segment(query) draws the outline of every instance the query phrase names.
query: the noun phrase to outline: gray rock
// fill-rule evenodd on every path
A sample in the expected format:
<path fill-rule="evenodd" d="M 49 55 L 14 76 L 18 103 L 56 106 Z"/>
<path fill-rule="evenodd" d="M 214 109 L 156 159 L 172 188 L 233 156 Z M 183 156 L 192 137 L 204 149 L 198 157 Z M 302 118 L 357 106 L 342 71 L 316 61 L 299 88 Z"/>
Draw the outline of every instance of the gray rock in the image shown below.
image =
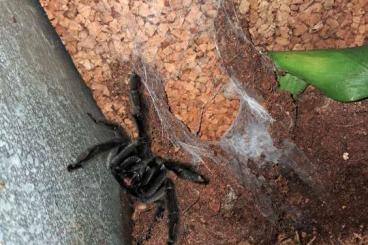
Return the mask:
<path fill-rule="evenodd" d="M 69 174 L 66 170 L 66 166 L 73 161 L 82 150 L 93 144 L 111 137 L 112 133 L 96 125 L 87 117 L 86 112 L 102 117 L 88 90 L 84 85 L 59 39 L 47 19 L 37 0 L 0 0 L 0 244 L 128 244 L 128 215 L 121 205 L 119 187 L 105 166 L 103 155 L 91 162 L 87 168 Z"/>

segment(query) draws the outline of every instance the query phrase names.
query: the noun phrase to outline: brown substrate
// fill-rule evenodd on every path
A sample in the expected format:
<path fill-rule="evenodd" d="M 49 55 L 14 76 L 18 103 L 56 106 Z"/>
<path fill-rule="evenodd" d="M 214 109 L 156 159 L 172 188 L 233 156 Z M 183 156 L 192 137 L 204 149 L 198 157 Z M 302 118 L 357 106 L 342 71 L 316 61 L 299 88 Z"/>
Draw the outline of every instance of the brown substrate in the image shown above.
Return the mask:
<path fill-rule="evenodd" d="M 255 174 L 264 176 L 271 190 L 270 194 L 273 204 L 275 219 L 264 219 L 252 201 L 254 197 L 247 189 L 237 184 L 229 172 L 224 171 L 228 163 L 219 166 L 208 161 L 207 165 L 211 170 L 211 174 L 203 168 L 200 169 L 212 179 L 209 187 L 203 188 L 177 180 L 177 184 L 181 209 L 184 213 L 181 223 L 181 244 L 236 244 L 242 241 L 258 244 L 306 244 L 312 240 L 314 244 L 335 243 L 343 241 L 347 244 L 365 244 L 368 220 L 368 175 L 367 156 L 368 139 L 367 135 L 368 105 L 366 101 L 347 104 L 332 101 L 310 88 L 295 102 L 288 94 L 277 91 L 276 85 L 271 68 L 254 48 L 233 33 L 226 23 L 232 9 L 227 9 L 227 17 L 220 10 L 215 24 L 219 41 L 218 46 L 222 55 L 224 66 L 230 74 L 236 77 L 248 87 L 263 103 L 276 120 L 271 129 L 275 141 L 280 143 L 287 138 L 292 139 L 316 167 L 319 179 L 320 189 L 314 189 L 300 178 L 294 169 L 285 167 L 283 162 L 260 169 L 256 163 L 248 162 Z M 165 222 L 161 221 L 156 229 L 154 238 L 146 244 L 162 244 L 166 238 Z M 135 227 L 135 234 L 141 234 L 144 230 L 143 223 L 149 223 L 150 219 L 144 214 Z M 231 199 L 232 193 L 234 197 L 232 205 L 226 205 L 226 197 Z M 187 206 L 191 209 L 187 217 Z M 167 151 L 164 155 L 171 155 Z"/>
<path fill-rule="evenodd" d="M 325 208 L 314 210 L 314 215 L 320 219 L 320 224 L 324 231 L 339 235 L 348 234 L 352 232 L 359 233 L 359 229 L 366 229 L 368 224 L 368 110 L 368 100 L 352 103 L 340 103 L 327 98 L 313 88 L 308 88 L 297 101 L 298 111 L 295 122 L 294 141 L 307 156 L 315 162 L 321 172 L 322 181 L 326 186 L 330 198 L 326 199 L 324 205 Z"/>
<path fill-rule="evenodd" d="M 173 176 L 176 184 L 180 209 L 181 209 L 180 244 L 240 244 L 241 240 L 254 244 L 295 244 L 299 241 L 303 244 L 313 240 L 313 244 L 323 244 L 328 241 L 337 242 L 341 240 L 348 244 L 365 244 L 367 209 L 367 168 L 366 164 L 367 128 L 364 122 L 368 121 L 367 102 L 359 102 L 351 104 L 344 104 L 331 101 L 312 89 L 308 89 L 295 104 L 292 100 L 294 119 L 291 129 L 280 124 L 280 131 L 290 131 L 290 136 L 307 155 L 320 166 L 317 170 L 322 172 L 323 182 L 330 194 L 323 197 L 317 195 L 292 172 L 285 171 L 282 167 L 276 166 L 262 171 L 255 169 L 265 176 L 272 189 L 272 197 L 278 218 L 277 223 L 272 223 L 261 216 L 253 201 L 253 195 L 238 183 L 229 169 L 227 163 L 216 165 L 210 162 L 205 163 L 210 171 L 202 166 L 200 170 L 211 179 L 210 185 L 205 187 L 186 182 Z M 174 148 L 161 134 L 161 126 L 149 100 L 144 102 L 148 109 L 147 119 L 154 151 L 163 156 L 170 157 L 183 161 L 188 159 Z M 144 234 L 152 220 L 154 205 L 138 205 L 133 216 L 133 234 L 138 237 Z M 262 94 L 271 113 L 281 114 L 276 109 L 289 97 L 274 90 Z M 166 216 L 154 228 L 152 238 L 144 244 L 164 244 L 167 237 Z M 117 67 L 114 76 L 121 76 L 120 80 L 127 79 L 126 75 L 130 70 L 128 66 Z M 128 90 L 122 83 L 110 85 L 125 97 Z M 259 65 L 248 70 L 248 78 L 252 78 L 252 69 L 267 71 L 259 62 Z M 344 160 L 343 156 L 345 152 L 349 153 L 349 159 Z M 233 62 L 232 67 L 239 64 L 239 60 Z M 253 49 L 249 49 L 246 53 L 251 54 Z M 149 98 L 146 92 L 144 97 Z M 331 143 L 326 144 L 325 140 Z"/>
<path fill-rule="evenodd" d="M 340 48 L 360 46 L 364 43 L 364 39 L 367 38 L 368 26 L 368 5 L 366 0 L 284 0 L 278 1 L 256 0 L 238 0 L 239 16 L 246 15 L 249 22 L 249 30 L 256 45 L 271 50 L 298 50 L 322 48 Z"/>
<path fill-rule="evenodd" d="M 179 244 L 236 244 L 244 240 L 269 241 L 269 237 L 264 234 L 273 233 L 272 227 L 265 225 L 269 222 L 260 216 L 251 198 L 252 194 L 239 184 L 225 162 L 221 166 L 207 161 L 208 168 L 201 166 L 200 171 L 210 179 L 210 184 L 206 186 L 197 185 L 180 179 L 173 175 L 171 177 L 175 181 L 180 210 L 180 229 Z M 146 127 L 149 133 L 150 137 L 151 146 L 154 152 L 164 157 L 176 159 L 181 161 L 190 160 L 177 149 L 162 135 L 161 126 L 156 113 L 150 101 L 147 92 L 141 88 L 143 95 L 144 103 L 144 109 L 146 117 Z M 152 221 L 155 205 L 150 204 L 146 205 L 139 203 L 134 203 L 132 218 L 133 232 L 135 239 L 139 239 L 147 230 Z M 111 92 L 113 95 L 118 94 L 125 97 L 129 95 L 126 83 L 118 83 L 113 81 L 126 80 L 130 71 L 128 64 L 114 67 L 113 76 L 117 79 L 107 81 L 107 87 L 112 88 Z M 165 244 L 167 237 L 166 216 L 154 226 L 152 238 L 143 244 Z"/>
<path fill-rule="evenodd" d="M 296 102 L 289 95 L 277 91 L 276 86 L 266 60 L 263 60 L 256 50 L 238 35 L 230 29 L 226 23 L 229 17 L 238 18 L 238 23 L 242 23 L 245 32 L 245 22 L 237 17 L 230 4 L 224 6 L 226 15 L 220 11 L 216 22 L 217 36 L 224 41 L 219 43 L 219 48 L 227 71 L 236 77 L 259 96 L 270 113 L 276 120 L 270 128 L 276 144 L 287 138 L 293 140 L 309 159 L 312 165 L 316 166 L 318 180 L 321 185 L 320 189 L 313 189 L 301 180 L 294 169 L 282 165 L 287 163 L 281 161 L 278 165 L 258 171 L 265 177 L 273 190 L 271 195 L 273 200 L 276 212 L 279 211 L 278 224 L 269 225 L 280 232 L 290 231 L 294 229 L 319 237 L 314 243 L 331 240 L 337 242 L 343 237 L 356 233 L 361 233 L 368 224 L 368 159 L 368 102 L 364 101 L 346 104 L 337 102 L 327 98 L 312 88 L 307 89 Z"/>
<path fill-rule="evenodd" d="M 212 5 L 203 1 L 160 1 L 162 9 L 162 21 L 168 25 L 162 29 L 147 24 L 151 10 L 156 7 L 149 1 L 106 0 L 102 1 L 76 0 L 42 0 L 52 21 L 105 116 L 125 126 L 134 134 L 129 116 L 127 79 L 132 64 L 122 62 L 122 57 L 129 57 L 132 51 L 132 38 L 126 27 L 130 24 L 125 16 L 138 19 L 137 33 L 147 42 L 144 57 L 149 59 L 152 46 L 158 48 L 155 62 L 160 76 L 165 77 L 165 90 L 172 113 L 185 123 L 193 133 L 204 139 L 218 139 L 230 124 L 238 108 L 238 100 L 226 98 L 221 90 L 218 97 L 211 98 L 227 81 L 227 75 L 235 76 L 267 109 L 275 120 L 270 129 L 276 145 L 281 146 L 283 140 L 288 138 L 294 141 L 317 168 L 319 178 L 325 189 L 313 189 L 301 180 L 293 169 L 288 169 L 281 163 L 277 165 L 270 164 L 260 170 L 255 162 L 248 163 L 255 175 L 264 175 L 275 210 L 273 219 L 266 219 L 261 215 L 254 202 L 257 197 L 239 183 L 226 161 L 217 165 L 208 160 L 199 170 L 210 178 L 210 183 L 206 188 L 175 178 L 181 215 L 179 244 L 323 244 L 344 242 L 348 244 L 367 244 L 368 186 L 368 101 L 345 104 L 332 101 L 311 88 L 307 90 L 295 101 L 287 94 L 278 91 L 269 62 L 260 56 L 254 47 L 233 32 L 226 21 L 231 18 L 246 32 L 248 23 L 256 43 L 280 49 L 359 45 L 366 36 L 366 5 L 357 10 L 344 1 L 325 1 L 321 8 L 328 8 L 327 12 L 319 9 L 321 1 L 271 1 L 248 1 L 252 4 L 247 9 L 246 1 L 235 1 L 239 4 L 222 6 L 227 10 L 226 19 L 222 8 L 215 11 Z M 161 155 L 184 161 L 190 161 L 179 150 L 171 145 L 162 134 L 161 126 L 149 100 L 146 100 L 146 106 L 153 151 Z M 146 230 L 152 219 L 154 205 L 137 205 L 132 218 L 134 236 L 138 237 Z M 167 234 L 165 217 L 154 228 L 152 238 L 145 244 L 165 244 Z M 275 22 L 277 26 L 269 33 L 265 32 L 263 37 L 257 36 L 255 30 L 262 34 L 262 27 L 253 21 Z M 214 18 L 218 47 L 206 31 Z M 341 33 L 335 30 L 335 21 L 347 17 Z M 302 21 L 309 16 L 323 20 L 321 24 Z M 285 15 L 289 21 L 294 15 L 294 26 L 289 27 L 284 20 Z M 198 131 L 200 119 L 199 114 L 203 114 L 203 127 Z M 182 47 L 179 43 L 190 43 L 192 47 Z M 346 6 L 351 9 L 347 12 L 338 13 Z M 216 55 L 217 47 L 222 55 L 220 60 Z M 360 7 L 365 1 L 355 1 Z M 273 11 L 274 6 L 280 7 L 280 11 Z M 299 19 L 307 26 L 299 26 Z M 185 10 L 191 10 L 185 15 L 180 14 Z M 267 16 L 267 11 L 278 14 Z M 156 38 L 144 36 L 154 34 Z M 149 98 L 147 90 L 144 97 Z M 219 76 L 219 81 L 212 79 Z M 188 59 L 193 62 L 184 63 Z M 233 1 L 223 1 L 229 4 Z"/>

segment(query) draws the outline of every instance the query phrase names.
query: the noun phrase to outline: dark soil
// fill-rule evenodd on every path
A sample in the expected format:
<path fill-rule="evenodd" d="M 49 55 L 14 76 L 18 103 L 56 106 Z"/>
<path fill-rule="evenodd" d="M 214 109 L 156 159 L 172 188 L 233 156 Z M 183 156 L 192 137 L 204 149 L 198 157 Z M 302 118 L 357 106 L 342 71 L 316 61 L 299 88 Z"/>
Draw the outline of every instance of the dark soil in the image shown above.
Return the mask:
<path fill-rule="evenodd" d="M 277 165 L 269 164 L 267 168 L 258 169 L 255 163 L 250 163 L 257 175 L 263 175 L 272 190 L 270 193 L 277 216 L 276 221 L 267 220 L 261 215 L 256 207 L 253 194 L 240 184 L 226 162 L 218 165 L 209 161 L 199 167 L 199 171 L 206 175 L 210 180 L 209 186 L 202 186 L 187 182 L 172 176 L 175 181 L 180 210 L 180 229 L 179 244 L 337 244 L 343 241 L 347 244 L 366 244 L 368 216 L 368 101 L 341 103 L 330 100 L 312 88 L 308 88 L 295 102 L 289 94 L 278 91 L 271 64 L 262 57 L 256 49 L 230 28 L 223 12 L 220 11 L 216 23 L 218 45 L 222 55 L 224 68 L 247 86 L 254 96 L 261 100 L 275 120 L 270 129 L 277 145 L 281 147 L 282 141 L 286 139 L 293 140 L 299 148 L 316 168 L 320 189 L 314 189 L 300 179 L 293 169 L 286 169 L 281 162 Z M 184 155 L 169 143 L 161 133 L 160 123 L 150 101 L 146 99 L 145 104 L 149 132 L 151 136 L 152 148 L 157 154 L 182 161 L 188 161 Z M 152 221 L 154 205 L 136 205 L 132 216 L 133 234 L 136 239 L 143 235 Z M 115 67 L 113 80 L 107 83 L 113 95 L 127 97 L 127 84 L 118 81 L 126 80 L 131 66 L 124 64 Z M 152 238 L 144 244 L 165 244 L 167 237 L 166 216 L 154 228 Z M 231 17 L 232 9 L 227 9 L 227 15 Z M 245 20 L 241 27 L 246 30 Z"/>
<path fill-rule="evenodd" d="M 322 193 L 312 189 L 302 182 L 293 171 L 285 171 L 281 166 L 276 166 L 262 173 L 273 187 L 274 193 L 274 203 L 281 212 L 279 223 L 273 227 L 280 232 L 287 232 L 296 229 L 312 236 L 317 236 L 316 244 L 329 241 L 337 242 L 344 237 L 355 233 L 359 234 L 366 230 L 368 222 L 368 100 L 352 103 L 340 103 L 327 98 L 312 88 L 307 89 L 295 102 L 288 94 L 277 91 L 276 83 L 269 65 L 267 59 L 262 58 L 257 50 L 239 35 L 239 30 L 234 31 L 229 26 L 227 16 L 235 16 L 231 7 L 225 6 L 226 16 L 224 12 L 219 14 L 216 25 L 219 47 L 227 72 L 236 77 L 264 100 L 264 104 L 270 113 L 277 120 L 270 129 L 277 145 L 287 138 L 292 139 L 305 154 L 316 168 L 318 180 L 324 188 Z M 243 32 L 247 30 L 246 22 L 241 20 Z M 290 207 L 298 208 L 298 212 L 291 211 Z M 287 202 L 289 207 L 281 207 Z M 289 217 L 295 214 L 301 217 Z"/>
<path fill-rule="evenodd" d="M 279 164 L 268 163 L 261 170 L 257 161 L 248 163 L 255 175 L 265 178 L 275 214 L 273 219 L 266 219 L 259 211 L 256 204 L 257 197 L 245 186 L 241 185 L 236 173 L 231 170 L 229 161 L 218 164 L 208 161 L 199 166 L 199 170 L 211 180 L 209 186 L 200 186 L 171 176 L 175 181 L 180 210 L 180 229 L 179 244 L 239 244 L 368 244 L 368 101 L 344 104 L 330 100 L 312 88 L 308 88 L 296 101 L 287 93 L 279 91 L 274 76 L 272 63 L 255 49 L 248 37 L 246 15 L 237 13 L 233 3 L 242 1 L 217 1 L 222 4 L 215 23 L 217 45 L 220 52 L 224 70 L 231 76 L 236 77 L 247 89 L 269 112 L 275 120 L 270 129 L 275 145 L 282 149 L 285 138 L 293 141 L 301 151 L 296 154 L 296 166 L 304 164 L 307 158 L 307 164 L 314 167 L 313 177 L 316 184 L 312 186 L 304 181 L 293 168 L 288 167 L 282 160 Z M 84 41 L 86 31 L 84 18 L 75 18 L 79 11 L 83 10 L 83 14 L 95 20 L 95 14 L 86 8 L 77 9 L 77 3 L 96 5 L 100 3 L 104 5 L 105 1 L 46 1 L 41 1 L 47 6 L 56 29 L 62 37 L 87 83 L 94 92 L 95 99 L 104 112 L 106 117 L 126 126 L 131 135 L 134 135 L 132 123 L 129 119 L 127 78 L 132 69 L 130 64 L 115 64 L 110 68 L 113 72 L 111 81 L 102 82 L 110 71 L 106 58 L 114 60 L 109 43 L 112 39 L 98 38 L 106 41 L 96 44 Z M 147 123 L 153 151 L 161 156 L 189 162 L 190 160 L 181 151 L 170 144 L 162 133 L 161 126 L 150 100 L 145 100 Z M 124 198 L 123 202 L 132 204 L 132 231 L 134 238 L 139 238 L 147 229 L 152 220 L 155 205 L 143 205 Z M 352 37 L 341 40 L 327 37 L 319 38 L 317 33 L 310 33 L 306 30 L 306 35 L 316 35 L 318 39 L 309 38 L 285 45 L 297 46 L 301 41 L 310 42 L 305 47 L 335 44 L 353 45 L 349 40 L 356 37 L 349 24 L 353 24 L 353 12 L 346 8 L 346 15 L 341 13 L 342 17 L 348 16 L 351 20 L 343 19 L 348 24 L 341 28 Z M 166 216 L 154 228 L 152 236 L 145 244 L 165 244 L 167 239 Z M 324 1 L 336 5 L 329 13 L 335 13 L 350 1 Z M 107 18 L 105 23 L 95 23 L 88 29 L 97 32 L 101 28 L 108 30 Z M 89 61 L 85 64 L 95 63 L 97 70 L 85 70 L 83 61 Z M 316 1 L 294 1 L 296 5 L 310 5 Z M 275 40 L 285 32 L 280 29 L 276 35 L 269 36 L 269 40 Z M 97 16 L 110 16 L 107 10 L 97 10 Z M 336 32 L 338 28 L 329 28 L 326 24 L 321 31 Z M 256 11 L 248 16 L 254 22 L 258 22 Z M 305 14 L 299 12 L 309 20 L 320 13 Z M 261 5 L 268 1 L 248 1 L 253 5 Z M 326 20 L 319 17 L 313 19 L 322 23 Z M 145 99 L 149 98 L 147 92 L 142 89 Z M 164 1 L 165 6 L 173 1 Z M 105 36 L 105 31 L 101 31 L 101 35 Z M 122 33 L 118 31 L 111 36 Z M 264 20 L 258 23 L 265 24 Z"/>
<path fill-rule="evenodd" d="M 315 162 L 321 172 L 322 180 L 329 192 L 330 198 L 326 200 L 325 208 L 314 213 L 315 216 L 324 232 L 329 232 L 336 236 L 355 232 L 359 233 L 359 229 L 364 228 L 368 225 L 368 116 L 368 100 L 354 103 L 340 103 L 327 98 L 313 88 L 309 88 L 300 97 L 297 103 L 298 109 L 295 126 L 295 132 L 293 136 L 296 143 L 307 155 L 311 159 Z"/>
<path fill-rule="evenodd" d="M 175 181 L 178 200 L 181 212 L 180 219 L 180 229 L 179 244 L 237 244 L 245 239 L 249 240 L 252 235 L 249 230 L 255 231 L 254 236 L 258 237 L 257 240 L 262 239 L 263 234 L 272 232 L 272 228 L 265 225 L 268 222 L 258 215 L 250 193 L 244 187 L 240 185 L 226 164 L 218 165 L 207 161 L 208 169 L 203 166 L 198 170 L 210 179 L 210 184 L 206 186 L 197 185 L 180 179 L 175 176 L 171 176 Z M 151 148 L 156 154 L 185 162 L 190 160 L 168 142 L 162 134 L 159 120 L 146 92 L 141 89 L 143 94 L 145 115 L 147 124 L 146 127 L 150 136 Z M 139 239 L 147 230 L 152 221 L 155 208 L 153 204 L 147 206 L 131 201 L 133 208 L 132 218 L 133 232 L 135 239 Z M 112 81 L 108 81 L 108 85 L 112 90 L 114 94 L 126 97 L 128 90 L 126 83 L 118 82 L 128 78 L 128 74 L 131 70 L 127 64 L 116 66 Z M 165 244 L 167 237 L 166 216 L 154 228 L 152 238 L 144 244 Z"/>

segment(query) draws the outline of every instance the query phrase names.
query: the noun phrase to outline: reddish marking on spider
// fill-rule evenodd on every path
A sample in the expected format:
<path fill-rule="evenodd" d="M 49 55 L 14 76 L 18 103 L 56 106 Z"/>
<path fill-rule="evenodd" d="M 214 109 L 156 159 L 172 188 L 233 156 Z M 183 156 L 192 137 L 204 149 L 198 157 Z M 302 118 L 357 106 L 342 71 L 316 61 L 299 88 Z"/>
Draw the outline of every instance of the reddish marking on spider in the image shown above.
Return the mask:
<path fill-rule="evenodd" d="M 124 178 L 123 181 L 125 186 L 130 187 L 132 186 L 133 182 L 132 178 Z"/>

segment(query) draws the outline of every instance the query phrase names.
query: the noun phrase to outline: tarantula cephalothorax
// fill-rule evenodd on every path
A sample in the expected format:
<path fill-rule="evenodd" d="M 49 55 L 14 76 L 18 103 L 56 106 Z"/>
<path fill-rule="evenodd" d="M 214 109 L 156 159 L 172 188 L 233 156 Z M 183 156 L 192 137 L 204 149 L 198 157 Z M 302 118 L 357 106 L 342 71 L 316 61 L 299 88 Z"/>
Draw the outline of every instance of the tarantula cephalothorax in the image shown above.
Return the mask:
<path fill-rule="evenodd" d="M 112 174 L 124 190 L 139 200 L 145 203 L 157 203 L 157 208 L 153 222 L 150 227 L 147 235 L 145 239 L 149 238 L 153 225 L 162 215 L 166 207 L 168 211 L 168 240 L 167 244 L 174 244 L 176 240 L 178 232 L 178 222 L 179 218 L 175 187 L 173 181 L 166 176 L 169 170 L 174 172 L 177 176 L 201 184 L 207 184 L 208 180 L 190 167 L 176 161 L 155 156 L 149 149 L 147 136 L 144 130 L 144 126 L 140 100 L 140 96 L 138 90 L 140 79 L 138 75 L 132 74 L 130 80 L 130 96 L 131 110 L 138 133 L 138 138 L 132 141 L 121 127 L 111 122 L 104 120 L 97 120 L 88 114 L 95 123 L 104 125 L 115 132 L 115 137 L 106 142 L 100 143 L 89 148 L 78 157 L 75 163 L 68 165 L 68 171 L 72 171 L 84 167 L 87 161 L 98 154 L 106 151 L 110 151 L 107 161 Z"/>

